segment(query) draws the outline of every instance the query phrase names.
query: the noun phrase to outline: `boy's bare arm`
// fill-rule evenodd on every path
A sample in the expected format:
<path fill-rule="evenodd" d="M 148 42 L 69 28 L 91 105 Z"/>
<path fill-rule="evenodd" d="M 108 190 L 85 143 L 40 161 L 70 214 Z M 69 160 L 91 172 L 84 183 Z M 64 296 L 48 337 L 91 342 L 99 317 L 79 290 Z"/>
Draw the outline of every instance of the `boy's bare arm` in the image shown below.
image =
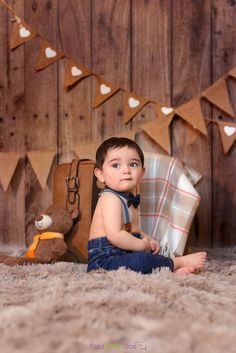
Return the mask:
<path fill-rule="evenodd" d="M 113 245 L 125 250 L 140 251 L 146 250 L 150 250 L 149 242 L 146 238 L 142 239 L 139 239 L 133 236 L 133 235 L 122 229 L 123 223 L 123 211 L 121 202 L 117 196 L 111 193 L 107 193 L 101 197 L 103 197 L 102 201 L 102 209 L 103 223 L 107 238 Z"/>

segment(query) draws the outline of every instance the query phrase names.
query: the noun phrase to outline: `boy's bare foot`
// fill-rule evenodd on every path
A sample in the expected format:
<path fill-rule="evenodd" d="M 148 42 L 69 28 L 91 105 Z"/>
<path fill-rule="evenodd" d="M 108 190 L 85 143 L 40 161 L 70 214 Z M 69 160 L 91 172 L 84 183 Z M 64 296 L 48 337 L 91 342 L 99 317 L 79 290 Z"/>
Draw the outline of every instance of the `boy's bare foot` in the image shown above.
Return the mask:
<path fill-rule="evenodd" d="M 174 274 L 179 275 L 183 275 L 193 273 L 195 272 L 195 268 L 193 267 L 182 267 L 174 271 Z"/>
<path fill-rule="evenodd" d="M 174 264 L 174 271 L 185 267 L 192 267 L 195 269 L 193 270 L 204 268 L 205 263 L 206 261 L 207 253 L 205 252 L 198 252 L 196 253 L 195 253 L 183 256 L 177 257 L 176 256 L 173 260 Z"/>

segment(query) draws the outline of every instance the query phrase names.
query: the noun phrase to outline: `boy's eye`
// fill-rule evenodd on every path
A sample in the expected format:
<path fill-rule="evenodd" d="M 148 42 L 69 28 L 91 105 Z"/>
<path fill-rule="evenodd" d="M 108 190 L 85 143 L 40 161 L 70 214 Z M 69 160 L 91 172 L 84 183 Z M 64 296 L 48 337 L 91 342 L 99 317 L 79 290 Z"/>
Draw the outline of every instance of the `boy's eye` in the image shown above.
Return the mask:
<path fill-rule="evenodd" d="M 138 162 L 131 162 L 130 165 L 130 167 L 137 167 L 139 165 Z"/>
<path fill-rule="evenodd" d="M 111 167 L 115 168 L 119 168 L 120 164 L 119 163 L 115 163 L 111 165 L 113 166 Z"/>

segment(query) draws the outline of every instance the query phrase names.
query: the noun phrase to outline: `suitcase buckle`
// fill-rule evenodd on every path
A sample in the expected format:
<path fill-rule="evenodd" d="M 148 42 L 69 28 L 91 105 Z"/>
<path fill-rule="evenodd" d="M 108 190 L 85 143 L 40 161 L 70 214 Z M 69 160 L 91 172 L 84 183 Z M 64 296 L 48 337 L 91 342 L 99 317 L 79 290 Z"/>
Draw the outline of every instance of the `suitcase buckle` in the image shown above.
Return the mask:
<path fill-rule="evenodd" d="M 79 190 L 80 185 L 79 180 L 77 176 L 75 176 L 69 177 L 69 175 L 66 179 L 67 191 L 68 201 L 70 204 L 74 204 L 76 201 L 77 197 L 77 195 L 79 199 L 78 189 Z"/>

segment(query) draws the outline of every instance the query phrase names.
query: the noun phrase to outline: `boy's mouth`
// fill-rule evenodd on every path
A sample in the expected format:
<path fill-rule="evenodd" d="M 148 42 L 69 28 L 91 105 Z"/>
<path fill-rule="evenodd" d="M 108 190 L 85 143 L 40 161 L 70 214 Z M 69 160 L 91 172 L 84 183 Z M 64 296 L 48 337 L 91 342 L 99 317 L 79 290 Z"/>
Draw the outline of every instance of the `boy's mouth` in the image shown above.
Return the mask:
<path fill-rule="evenodd" d="M 132 178 L 123 178 L 125 179 L 121 179 L 121 181 L 132 181 Z"/>

